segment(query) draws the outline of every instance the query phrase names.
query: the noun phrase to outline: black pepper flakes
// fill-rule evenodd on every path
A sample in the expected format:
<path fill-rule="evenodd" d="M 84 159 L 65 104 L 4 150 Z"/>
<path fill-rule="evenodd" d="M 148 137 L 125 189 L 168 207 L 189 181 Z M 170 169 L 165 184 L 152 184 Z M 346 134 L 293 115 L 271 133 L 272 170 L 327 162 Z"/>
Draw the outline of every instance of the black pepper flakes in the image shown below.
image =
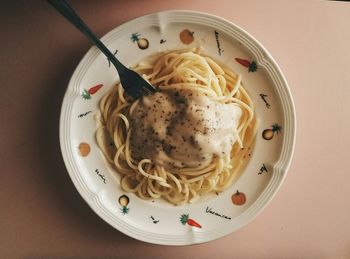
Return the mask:
<path fill-rule="evenodd" d="M 190 143 L 193 145 L 196 143 L 195 140 L 194 136 L 192 134 L 190 137 Z"/>

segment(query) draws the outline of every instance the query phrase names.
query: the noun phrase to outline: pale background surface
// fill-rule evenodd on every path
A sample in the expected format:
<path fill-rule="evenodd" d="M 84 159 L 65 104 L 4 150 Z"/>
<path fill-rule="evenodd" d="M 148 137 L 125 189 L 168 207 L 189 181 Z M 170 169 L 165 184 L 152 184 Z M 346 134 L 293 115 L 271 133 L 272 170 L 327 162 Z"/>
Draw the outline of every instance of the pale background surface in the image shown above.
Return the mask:
<path fill-rule="evenodd" d="M 71 1 L 72 5 L 100 37 L 121 23 L 144 14 L 169 9 L 191 9 L 209 12 L 230 20 L 250 33 L 266 47 L 281 67 L 289 83 L 295 102 L 298 123 L 295 155 L 287 178 L 279 192 L 270 204 L 254 221 L 231 235 L 209 243 L 185 247 L 172 247 L 152 245 L 132 239 L 115 230 L 93 213 L 75 189 L 66 171 L 60 152 L 58 138 L 58 121 L 61 103 L 66 86 L 73 71 L 90 46 L 87 40 L 52 9 L 46 2 L 17 1 L 2 3 L 0 11 L 1 42 L 0 57 L 0 119 L 1 172 L 0 189 L 0 258 L 233 258 L 350 258 L 350 157 L 350 3 L 321 1 L 226 1 L 222 0 L 208 1 L 179 0 L 175 1 L 144 1 Z"/>

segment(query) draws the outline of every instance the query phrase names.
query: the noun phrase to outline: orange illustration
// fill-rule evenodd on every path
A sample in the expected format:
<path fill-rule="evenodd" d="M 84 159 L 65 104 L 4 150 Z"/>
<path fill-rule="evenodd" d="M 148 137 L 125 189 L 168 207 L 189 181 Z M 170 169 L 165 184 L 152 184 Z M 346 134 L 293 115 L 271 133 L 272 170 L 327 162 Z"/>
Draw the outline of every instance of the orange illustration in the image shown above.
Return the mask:
<path fill-rule="evenodd" d="M 237 205 L 241 205 L 245 204 L 246 200 L 246 196 L 243 192 L 239 192 L 237 189 L 237 192 L 232 195 L 231 198 L 233 204 Z"/>
<path fill-rule="evenodd" d="M 80 154 L 84 157 L 85 157 L 89 154 L 91 149 L 89 144 L 84 142 L 83 142 L 79 144 L 79 148 Z"/>
<path fill-rule="evenodd" d="M 187 45 L 192 43 L 194 39 L 194 35 L 193 37 L 194 32 L 189 31 L 191 30 L 186 29 L 182 31 L 179 36 L 180 36 L 180 38 L 181 42 Z"/>

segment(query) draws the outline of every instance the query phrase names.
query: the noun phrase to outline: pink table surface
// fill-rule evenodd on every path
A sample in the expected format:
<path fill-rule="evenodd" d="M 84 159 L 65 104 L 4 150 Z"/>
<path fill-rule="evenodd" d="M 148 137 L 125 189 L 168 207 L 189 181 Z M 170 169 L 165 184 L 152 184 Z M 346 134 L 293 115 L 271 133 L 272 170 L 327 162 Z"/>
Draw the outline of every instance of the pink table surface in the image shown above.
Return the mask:
<path fill-rule="evenodd" d="M 204 1 L 179 0 L 175 1 L 141 1 L 72 1 L 72 5 L 100 36 L 126 21 L 141 15 L 166 9 L 191 9 L 212 13 L 230 20 L 250 33 L 268 49 L 280 66 L 289 83 L 295 102 L 298 123 L 295 155 L 285 183 L 267 208 L 251 223 L 232 234 L 209 243 L 185 247 L 158 246 L 131 239 L 111 227 L 94 214 L 75 189 L 66 171 L 59 149 L 58 130 L 60 107 L 66 86 L 73 71 L 84 54 L 90 47 L 88 41 L 62 18 L 44 1 L 15 1 L 1 4 L 0 15 L 1 38 L 0 65 L 0 119 L 1 172 L 0 189 L 0 258 L 7 258 L 346 258 L 350 258 L 350 133 L 350 3 L 329 1 L 230 1 L 226 0 Z"/>

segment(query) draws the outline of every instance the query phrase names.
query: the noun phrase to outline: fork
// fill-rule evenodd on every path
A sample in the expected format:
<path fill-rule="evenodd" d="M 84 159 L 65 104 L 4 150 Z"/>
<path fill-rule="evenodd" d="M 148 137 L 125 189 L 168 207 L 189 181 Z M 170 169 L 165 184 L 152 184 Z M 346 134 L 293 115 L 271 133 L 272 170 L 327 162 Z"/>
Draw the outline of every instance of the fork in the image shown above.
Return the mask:
<path fill-rule="evenodd" d="M 68 20 L 90 40 L 107 58 L 110 62 L 114 65 L 118 72 L 121 84 L 124 89 L 128 95 L 135 99 L 137 99 L 144 95 L 147 95 L 156 92 L 156 89 L 144 79 L 140 75 L 134 71 L 124 66 L 95 35 L 84 22 L 68 4 L 65 0 L 47 0 L 50 4 Z"/>

